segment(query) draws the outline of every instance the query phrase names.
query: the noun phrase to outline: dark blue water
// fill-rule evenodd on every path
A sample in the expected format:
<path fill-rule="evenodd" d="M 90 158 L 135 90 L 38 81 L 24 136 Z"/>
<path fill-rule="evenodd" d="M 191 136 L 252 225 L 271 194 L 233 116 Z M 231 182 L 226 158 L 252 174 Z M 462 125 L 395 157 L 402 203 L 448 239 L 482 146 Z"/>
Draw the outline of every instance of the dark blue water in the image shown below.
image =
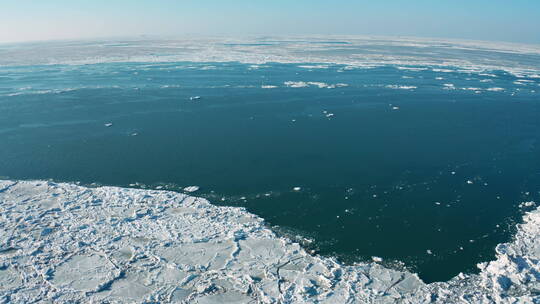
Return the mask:
<path fill-rule="evenodd" d="M 540 180 L 540 81 L 535 78 L 519 78 L 502 71 L 493 71 L 491 76 L 471 73 L 400 70 L 392 66 L 369 69 L 344 69 L 340 66 L 312 70 L 289 64 L 269 64 L 258 68 L 236 63 L 171 63 L 163 64 L 110 63 L 78 66 L 57 66 L 0 67 L 0 176 L 13 179 L 40 179 L 179 190 L 186 186 L 199 185 L 199 194 L 218 204 L 242 206 L 264 218 L 279 231 L 292 237 L 296 235 L 315 240 L 306 246 L 320 254 L 336 256 L 348 263 L 382 257 L 388 262 L 401 261 L 427 281 L 446 280 L 459 273 L 474 271 L 476 263 L 492 259 L 495 245 L 511 238 L 513 225 L 523 211 L 518 206 L 521 201 L 539 199 Z M 296 88 L 283 85 L 289 81 L 349 85 L 330 89 L 312 85 Z M 260 88 L 271 85 L 278 87 L 271 89 Z"/>

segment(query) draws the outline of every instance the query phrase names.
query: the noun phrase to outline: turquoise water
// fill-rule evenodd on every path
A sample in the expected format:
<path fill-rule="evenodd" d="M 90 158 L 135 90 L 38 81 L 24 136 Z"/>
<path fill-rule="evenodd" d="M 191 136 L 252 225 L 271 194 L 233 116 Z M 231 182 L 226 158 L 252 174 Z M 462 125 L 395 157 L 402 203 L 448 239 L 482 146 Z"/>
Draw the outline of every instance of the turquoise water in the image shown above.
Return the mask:
<path fill-rule="evenodd" d="M 280 232 L 309 239 L 303 243 L 318 253 L 337 257 L 347 263 L 381 257 L 391 265 L 400 261 L 426 281 L 446 280 L 461 272 L 474 272 L 476 263 L 492 259 L 495 245 L 511 238 L 513 225 L 523 211 L 518 203 L 539 199 L 540 179 L 540 78 L 520 78 L 503 71 L 493 71 L 488 74 L 467 73 L 453 67 L 445 71 L 429 68 L 412 70 L 389 66 L 366 69 L 331 65 L 326 68 L 298 67 L 302 64 L 270 64 L 255 66 L 237 63 L 110 63 L 72 66 L 68 65 L 0 67 L 0 176 L 13 179 L 50 179 L 83 183 L 181 190 L 185 186 L 200 185 L 199 195 L 209 198 L 213 203 L 246 207 L 250 211 L 263 217 Z M 322 82 L 334 88 L 301 82 Z"/>

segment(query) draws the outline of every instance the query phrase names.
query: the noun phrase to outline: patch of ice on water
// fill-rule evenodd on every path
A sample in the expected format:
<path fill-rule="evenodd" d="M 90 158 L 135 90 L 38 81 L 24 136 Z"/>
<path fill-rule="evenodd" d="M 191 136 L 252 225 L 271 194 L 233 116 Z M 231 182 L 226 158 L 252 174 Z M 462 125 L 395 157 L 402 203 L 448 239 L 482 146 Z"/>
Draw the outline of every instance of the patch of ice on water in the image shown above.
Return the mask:
<path fill-rule="evenodd" d="M 455 90 L 456 88 L 454 84 L 449 83 L 445 83 L 444 85 L 443 83 L 443 89 L 448 90 Z"/>
<path fill-rule="evenodd" d="M 197 191 L 201 188 L 198 186 L 189 186 L 182 189 L 186 192 L 192 193 Z"/>
<path fill-rule="evenodd" d="M 348 86 L 348 84 L 342 83 L 333 84 L 329 84 L 324 82 L 318 82 L 310 81 L 312 82 L 296 81 L 288 81 L 283 83 L 288 87 L 295 88 L 304 88 L 308 87 L 313 86 L 323 89 L 324 88 L 330 89 L 346 87 Z"/>
<path fill-rule="evenodd" d="M 0 200 L 2 207 L 0 232 L 2 249 L 11 248 L 0 253 L 0 299 L 12 303 L 46 302 L 65 303 L 89 302 L 140 303 L 158 302 L 212 303 L 237 302 L 282 303 L 536 303 L 540 268 L 540 209 L 525 214 L 512 242 L 497 245 L 495 260 L 478 264 L 480 274 L 460 274 L 447 282 L 425 284 L 413 273 L 386 268 L 379 264 L 383 259 L 375 256 L 372 262 L 346 266 L 331 258 L 310 255 L 295 242 L 278 236 L 265 225 L 263 220 L 239 208 L 213 206 L 203 199 L 175 192 L 107 187 L 90 188 L 44 181 L 0 181 Z"/>
<path fill-rule="evenodd" d="M 298 82 L 292 81 L 288 81 L 283 83 L 288 87 L 295 88 L 300 88 L 309 87 L 309 84 L 305 82 L 301 81 L 296 81 Z"/>
<path fill-rule="evenodd" d="M 493 87 L 485 89 L 488 91 L 497 92 L 505 91 L 504 90 L 506 89 L 499 87 Z"/>
<path fill-rule="evenodd" d="M 455 70 L 447 69 L 433 68 L 432 71 L 434 72 L 449 73 L 456 72 Z"/>
<path fill-rule="evenodd" d="M 327 69 L 331 66 L 327 65 L 300 65 L 297 67 L 301 68 L 306 69 Z"/>
<path fill-rule="evenodd" d="M 410 90 L 417 89 L 417 86 L 398 85 L 386 85 L 385 88 L 393 89 L 406 90 Z"/>
<path fill-rule="evenodd" d="M 397 69 L 402 70 L 412 71 L 417 72 L 424 71 L 428 70 L 428 68 L 422 67 L 412 67 L 398 66 Z"/>

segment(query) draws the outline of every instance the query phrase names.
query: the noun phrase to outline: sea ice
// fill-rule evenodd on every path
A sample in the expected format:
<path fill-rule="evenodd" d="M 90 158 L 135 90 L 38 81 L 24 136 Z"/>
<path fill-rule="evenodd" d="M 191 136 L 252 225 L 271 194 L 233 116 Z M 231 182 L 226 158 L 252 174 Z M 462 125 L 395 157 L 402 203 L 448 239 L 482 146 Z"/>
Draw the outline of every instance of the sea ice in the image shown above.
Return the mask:
<path fill-rule="evenodd" d="M 331 258 L 310 255 L 296 243 L 278 236 L 267 227 L 262 219 L 241 208 L 214 206 L 203 199 L 176 192 L 108 187 L 88 188 L 70 184 L 61 184 L 45 181 L 6 181 L 0 183 L 0 302 L 5 303 L 216 303 L 474 303 L 538 303 L 540 261 L 540 209 L 526 213 L 512 242 L 498 245 L 495 260 L 479 264 L 480 274 L 460 274 L 450 281 L 426 284 L 410 272 L 390 269 L 380 264 L 382 258 L 372 257 L 373 262 L 346 266 Z"/>
<path fill-rule="evenodd" d="M 417 89 L 417 87 L 415 86 L 398 85 L 397 85 L 386 85 L 385 87 L 390 89 L 394 89 L 409 90 Z"/>
<path fill-rule="evenodd" d="M 186 192 L 192 193 L 195 192 L 199 190 L 199 186 L 189 186 L 182 189 Z"/>

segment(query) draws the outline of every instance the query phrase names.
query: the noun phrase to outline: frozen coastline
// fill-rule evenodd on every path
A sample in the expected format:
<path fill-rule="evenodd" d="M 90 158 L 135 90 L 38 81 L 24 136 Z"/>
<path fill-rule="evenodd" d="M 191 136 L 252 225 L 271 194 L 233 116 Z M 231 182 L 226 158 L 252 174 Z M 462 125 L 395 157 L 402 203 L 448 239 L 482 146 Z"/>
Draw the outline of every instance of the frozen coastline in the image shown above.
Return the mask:
<path fill-rule="evenodd" d="M 480 265 L 480 275 L 460 275 L 449 282 L 424 284 L 415 274 L 388 269 L 376 263 L 368 263 L 355 266 L 343 266 L 331 259 L 311 256 L 298 245 L 276 235 L 264 226 L 263 220 L 239 208 L 214 206 L 203 199 L 175 192 L 118 188 L 114 187 L 87 188 L 69 184 L 59 184 L 43 181 L 0 181 L 0 303 L 54 302 L 59 303 L 88 302 L 139 303 L 161 302 L 166 303 L 466 303 L 540 303 L 540 209 L 527 213 L 512 242 L 497 246 L 497 259 Z"/>

